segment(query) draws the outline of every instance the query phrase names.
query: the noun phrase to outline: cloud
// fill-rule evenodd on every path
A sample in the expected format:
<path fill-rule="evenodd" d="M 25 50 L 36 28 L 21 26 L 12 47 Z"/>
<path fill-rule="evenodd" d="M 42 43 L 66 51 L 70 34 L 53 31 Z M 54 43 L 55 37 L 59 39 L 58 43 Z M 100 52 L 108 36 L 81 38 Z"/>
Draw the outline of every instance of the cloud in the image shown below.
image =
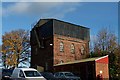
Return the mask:
<path fill-rule="evenodd" d="M 119 2 L 119 0 L 84 0 L 84 2 Z"/>
<path fill-rule="evenodd" d="M 51 1 L 45 0 L 2 0 L 2 2 L 80 2 L 84 0 L 49 0 Z"/>
<path fill-rule="evenodd" d="M 49 0 L 51 1 L 45 0 L 2 0 L 2 2 L 118 2 L 120 0 Z"/>
<path fill-rule="evenodd" d="M 3 13 L 3 16 L 18 15 L 31 15 L 29 16 L 33 15 L 40 16 L 44 18 L 47 17 L 54 17 L 63 18 L 65 14 L 66 14 L 70 12 L 74 12 L 76 9 L 76 7 L 80 4 L 78 3 L 72 3 L 68 4 L 70 3 L 56 2 L 18 2 L 16 3 L 9 3 L 13 5 L 11 5 L 3 6 L 3 11 L 2 9 Z"/>
<path fill-rule="evenodd" d="M 2 7 L 3 9 L 2 10 L 3 16 L 14 14 L 20 14 L 25 13 L 28 9 L 30 5 L 27 3 L 16 3 L 12 5 L 10 5 L 4 8 L 4 6 Z M 2 4 L 7 4 L 5 3 L 4 3 Z"/>
<path fill-rule="evenodd" d="M 52 18 L 50 17 L 54 18 L 58 18 L 61 19 L 65 17 L 65 15 L 66 15 L 77 10 L 77 6 L 81 4 L 75 3 L 69 3 L 71 4 L 67 3 L 62 3 L 57 6 L 54 6 L 54 8 L 52 8 L 45 12 L 44 13 L 42 16 L 42 18 Z M 46 14 L 45 15 L 45 13 L 46 13 Z"/>

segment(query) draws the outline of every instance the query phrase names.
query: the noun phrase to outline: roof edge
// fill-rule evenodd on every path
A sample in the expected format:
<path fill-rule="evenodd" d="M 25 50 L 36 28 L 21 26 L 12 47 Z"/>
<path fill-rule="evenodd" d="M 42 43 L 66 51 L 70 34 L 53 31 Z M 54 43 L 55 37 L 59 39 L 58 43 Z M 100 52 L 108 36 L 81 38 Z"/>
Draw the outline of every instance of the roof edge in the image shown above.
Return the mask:
<path fill-rule="evenodd" d="M 79 25 L 75 24 L 74 23 L 61 20 L 53 18 L 43 18 L 38 21 L 43 20 L 54 20 L 66 23 L 76 26 L 82 27 L 87 29 L 91 29 L 90 28 Z"/>
<path fill-rule="evenodd" d="M 101 57 L 95 60 L 96 61 L 97 61 L 104 58 L 108 57 L 108 55 Z"/>

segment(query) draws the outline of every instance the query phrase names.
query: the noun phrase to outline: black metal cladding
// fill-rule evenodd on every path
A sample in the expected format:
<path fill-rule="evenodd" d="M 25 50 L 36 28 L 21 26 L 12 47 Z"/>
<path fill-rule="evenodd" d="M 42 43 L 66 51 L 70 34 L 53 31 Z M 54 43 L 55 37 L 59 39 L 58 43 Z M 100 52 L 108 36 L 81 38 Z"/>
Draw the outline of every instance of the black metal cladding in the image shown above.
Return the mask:
<path fill-rule="evenodd" d="M 84 40 L 88 40 L 88 42 L 90 37 L 89 34 L 90 36 L 89 32 L 89 28 L 84 27 L 77 25 L 76 25 L 66 22 L 54 19 L 42 19 L 35 25 L 37 32 L 37 33 L 40 39 L 41 38 L 46 38 L 52 36 L 54 35 L 52 34 L 64 35 L 62 36 L 72 37 Z"/>
<path fill-rule="evenodd" d="M 53 35 L 53 22 L 54 21 L 50 20 L 44 24 L 40 26 L 38 25 L 37 29 L 38 27 L 37 31 L 37 35 L 38 34 L 40 38 L 45 38 L 49 37 Z"/>
<path fill-rule="evenodd" d="M 54 25 L 54 29 L 53 27 L 54 31 L 54 34 L 64 35 L 65 36 L 72 37 L 84 40 L 88 40 L 89 42 L 89 28 L 84 28 L 86 27 L 79 26 L 69 23 L 57 20 L 53 20 L 54 22 L 53 21 Z"/>

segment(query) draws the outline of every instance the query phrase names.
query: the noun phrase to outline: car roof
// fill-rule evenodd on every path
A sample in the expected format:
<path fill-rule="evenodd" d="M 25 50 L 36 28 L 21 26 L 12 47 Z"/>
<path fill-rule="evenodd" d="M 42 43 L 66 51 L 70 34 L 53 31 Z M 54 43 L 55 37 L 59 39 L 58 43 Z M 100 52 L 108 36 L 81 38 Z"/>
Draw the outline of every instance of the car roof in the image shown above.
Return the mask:
<path fill-rule="evenodd" d="M 38 71 L 36 69 L 32 68 L 15 68 L 17 69 L 25 71 L 32 71 L 30 70 L 34 71 Z"/>
<path fill-rule="evenodd" d="M 73 73 L 71 72 L 55 72 L 58 73 Z"/>
<path fill-rule="evenodd" d="M 61 73 L 73 73 L 71 72 L 58 72 Z"/>

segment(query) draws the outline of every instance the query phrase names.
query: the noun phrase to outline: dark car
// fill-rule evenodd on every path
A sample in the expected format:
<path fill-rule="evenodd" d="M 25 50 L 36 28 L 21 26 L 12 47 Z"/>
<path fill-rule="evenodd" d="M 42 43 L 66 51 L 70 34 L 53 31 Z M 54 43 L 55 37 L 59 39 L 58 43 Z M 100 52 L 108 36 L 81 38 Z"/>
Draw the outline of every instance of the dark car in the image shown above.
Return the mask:
<path fill-rule="evenodd" d="M 80 77 L 75 76 L 72 72 L 57 72 L 53 75 L 59 80 L 81 80 Z"/>
<path fill-rule="evenodd" d="M 12 74 L 13 70 L 14 69 L 2 69 L 2 80 L 11 80 L 11 78 L 10 78 Z"/>
<path fill-rule="evenodd" d="M 56 79 L 53 74 L 54 73 L 48 72 L 40 72 L 42 76 L 48 80 L 56 80 Z"/>

